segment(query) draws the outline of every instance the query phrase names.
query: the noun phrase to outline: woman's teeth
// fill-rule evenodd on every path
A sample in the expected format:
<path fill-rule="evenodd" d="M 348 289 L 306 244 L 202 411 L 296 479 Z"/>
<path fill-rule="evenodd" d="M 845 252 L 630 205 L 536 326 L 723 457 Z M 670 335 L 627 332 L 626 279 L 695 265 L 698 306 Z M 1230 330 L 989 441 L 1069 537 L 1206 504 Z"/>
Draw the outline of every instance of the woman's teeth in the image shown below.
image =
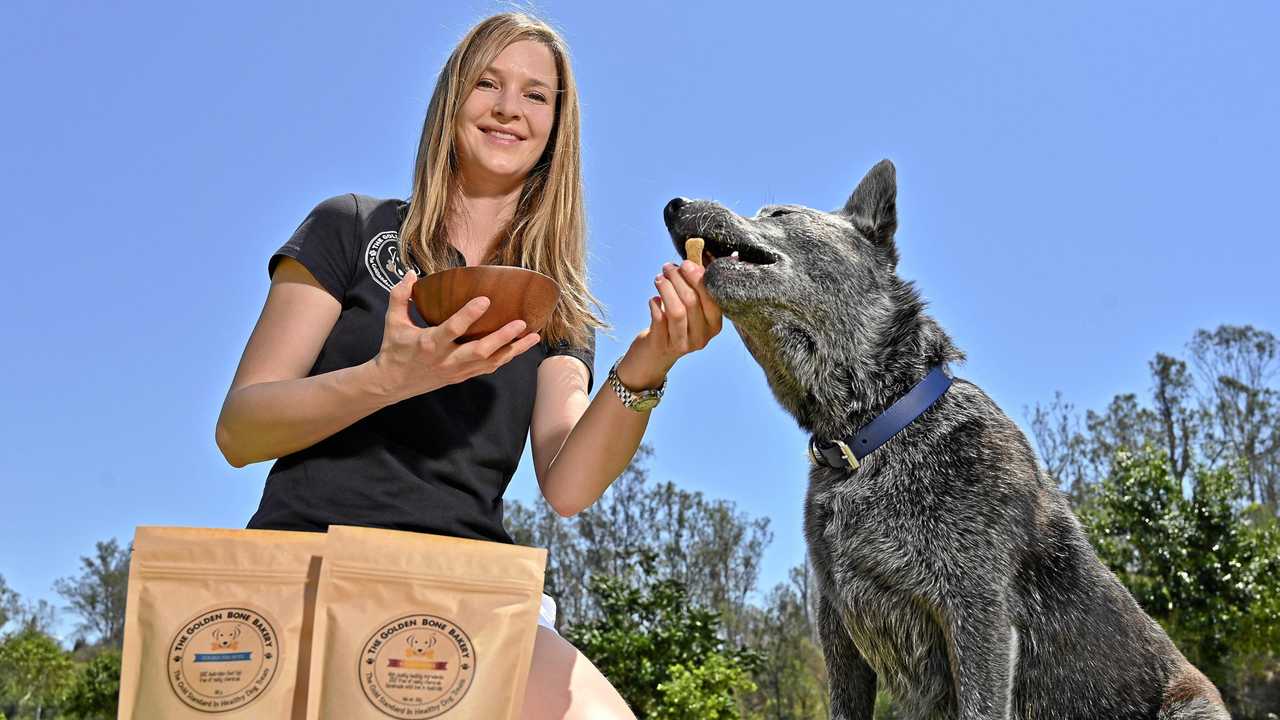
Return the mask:
<path fill-rule="evenodd" d="M 492 130 L 486 130 L 485 132 L 491 136 L 500 139 L 513 141 L 518 139 L 518 137 L 512 134 L 500 131 Z"/>

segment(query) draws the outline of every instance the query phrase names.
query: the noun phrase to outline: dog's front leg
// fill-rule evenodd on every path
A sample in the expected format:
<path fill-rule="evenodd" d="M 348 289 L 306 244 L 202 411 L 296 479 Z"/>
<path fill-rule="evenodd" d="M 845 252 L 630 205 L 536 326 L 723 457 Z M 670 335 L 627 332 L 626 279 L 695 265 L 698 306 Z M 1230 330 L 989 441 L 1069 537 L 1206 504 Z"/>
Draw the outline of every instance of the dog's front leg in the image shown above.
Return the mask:
<path fill-rule="evenodd" d="M 942 609 L 942 618 L 960 720 L 1009 720 L 1012 716 L 1012 690 L 1013 674 L 1016 663 L 1016 643 L 1006 610 L 1001 602 L 987 598 L 980 602 L 969 602 Z"/>
<path fill-rule="evenodd" d="M 828 673 L 831 703 L 831 720 L 869 720 L 873 717 L 877 679 L 875 674 L 856 648 L 835 602 L 827 598 L 824 592 L 818 594 L 818 621 L 819 637 Z"/>

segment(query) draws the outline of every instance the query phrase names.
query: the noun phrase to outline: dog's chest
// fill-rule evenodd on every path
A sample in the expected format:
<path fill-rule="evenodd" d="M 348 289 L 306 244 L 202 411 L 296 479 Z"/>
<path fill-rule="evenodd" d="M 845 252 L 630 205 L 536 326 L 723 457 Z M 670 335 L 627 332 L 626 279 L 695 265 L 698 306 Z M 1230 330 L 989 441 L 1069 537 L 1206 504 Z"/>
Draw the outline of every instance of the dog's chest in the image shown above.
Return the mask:
<path fill-rule="evenodd" d="M 854 583 L 841 614 L 846 630 L 862 656 L 875 672 L 883 686 L 907 709 L 930 716 L 950 706 L 952 699 L 949 685 L 945 680 L 951 676 L 941 629 L 926 610 L 904 595 L 872 587 L 859 587 Z"/>
<path fill-rule="evenodd" d="M 811 489 L 805 507 L 805 530 L 811 552 L 828 565 L 838 586 L 860 578 L 866 583 L 862 591 L 873 596 L 882 589 L 927 595 L 937 580 L 936 570 L 939 558 L 950 550 L 945 546 L 961 531 L 963 523 L 950 505 L 921 483 L 912 483 L 913 492 L 903 492 L 900 482 L 892 482 L 882 476 L 866 478 L 864 482 L 847 482 L 826 491 Z"/>
<path fill-rule="evenodd" d="M 811 493 L 806 506 L 806 525 L 811 557 L 821 583 L 820 591 L 838 609 L 844 628 L 821 628 L 822 633 L 845 631 L 882 683 L 899 701 L 914 708 L 917 716 L 930 717 L 950 706 L 949 669 L 944 636 L 925 598 L 929 596 L 930 572 L 923 556 L 931 544 L 919 536 L 915 521 L 905 515 L 880 487 L 847 487 L 831 494 Z"/>
<path fill-rule="evenodd" d="M 946 678 L 951 676 L 943 633 L 932 614 L 914 593 L 890 587 L 878 576 L 854 573 L 842 573 L 836 587 L 829 588 L 845 627 L 823 629 L 823 633 L 845 631 L 851 638 L 859 653 L 872 668 L 883 685 L 913 716 L 929 717 L 950 707 L 952 699 Z"/>

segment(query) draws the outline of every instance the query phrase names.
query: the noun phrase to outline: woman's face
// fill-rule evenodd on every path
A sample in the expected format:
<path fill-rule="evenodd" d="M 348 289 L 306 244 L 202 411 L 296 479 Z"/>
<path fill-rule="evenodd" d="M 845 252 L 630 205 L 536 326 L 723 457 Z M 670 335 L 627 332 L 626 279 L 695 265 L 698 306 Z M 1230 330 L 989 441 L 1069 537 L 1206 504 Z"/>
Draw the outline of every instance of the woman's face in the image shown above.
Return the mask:
<path fill-rule="evenodd" d="M 550 49 L 537 41 L 518 41 L 506 47 L 482 73 L 461 107 L 457 119 L 454 142 L 464 182 L 502 187 L 521 184 L 545 150 L 555 119 L 555 92 L 558 80 L 554 58 Z"/>

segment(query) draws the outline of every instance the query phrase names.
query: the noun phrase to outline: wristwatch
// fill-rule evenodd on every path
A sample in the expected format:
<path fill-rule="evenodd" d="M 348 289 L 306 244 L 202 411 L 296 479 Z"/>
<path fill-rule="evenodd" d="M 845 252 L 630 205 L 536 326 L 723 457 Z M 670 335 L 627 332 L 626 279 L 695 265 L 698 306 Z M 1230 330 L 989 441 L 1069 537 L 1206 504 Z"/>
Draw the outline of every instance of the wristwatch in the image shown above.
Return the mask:
<path fill-rule="evenodd" d="M 625 386 L 618 377 L 617 369 L 621 361 L 621 357 L 609 370 L 607 382 L 627 408 L 637 412 L 646 412 L 657 406 L 665 390 L 668 380 L 664 377 L 662 385 L 656 389 L 633 390 Z"/>

